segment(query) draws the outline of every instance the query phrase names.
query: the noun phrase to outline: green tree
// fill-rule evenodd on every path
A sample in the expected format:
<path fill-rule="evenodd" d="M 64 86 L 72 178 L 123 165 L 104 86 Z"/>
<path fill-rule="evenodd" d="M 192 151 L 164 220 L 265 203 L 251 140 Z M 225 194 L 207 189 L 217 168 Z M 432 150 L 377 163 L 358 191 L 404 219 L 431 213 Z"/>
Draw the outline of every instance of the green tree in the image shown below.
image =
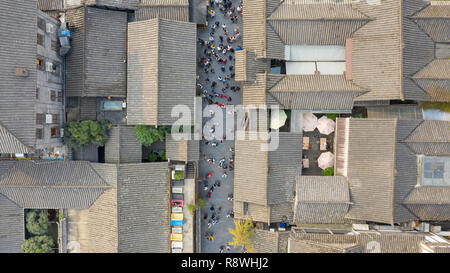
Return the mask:
<path fill-rule="evenodd" d="M 54 250 L 51 248 L 54 246 L 54 242 L 52 238 L 48 236 L 36 236 L 28 239 L 23 242 L 21 248 L 23 253 L 54 253 Z"/>
<path fill-rule="evenodd" d="M 79 122 L 70 122 L 65 125 L 64 136 L 64 140 L 66 144 L 70 147 L 74 149 L 79 149 L 88 144 L 91 143 L 98 146 L 104 146 L 104 145 L 108 139 L 109 131 L 113 125 L 108 121 L 104 120 L 98 121 L 87 120 Z"/>
<path fill-rule="evenodd" d="M 333 176 L 334 174 L 334 168 L 332 167 L 328 167 L 330 168 L 325 168 L 327 169 L 322 170 L 322 174 L 325 176 Z"/>
<path fill-rule="evenodd" d="M 174 177 L 174 180 L 181 180 L 185 177 L 184 176 L 183 172 L 179 171 L 175 171 L 175 173 L 173 177 Z"/>
<path fill-rule="evenodd" d="M 143 146 L 149 146 L 153 143 L 157 141 L 164 141 L 168 132 L 170 131 L 170 126 L 160 126 L 156 128 L 155 126 L 137 125 L 134 129 L 137 140 L 141 142 Z"/>
<path fill-rule="evenodd" d="M 330 114 L 326 114 L 325 116 L 330 119 L 335 120 L 339 115 L 340 114 L 331 113 Z"/>
<path fill-rule="evenodd" d="M 152 162 L 156 162 L 158 158 L 158 157 L 155 153 L 151 153 L 149 156 L 149 161 Z"/>
<path fill-rule="evenodd" d="M 166 153 L 164 150 L 161 154 L 161 161 L 166 161 L 167 160 L 166 157 Z"/>
<path fill-rule="evenodd" d="M 197 204 L 188 204 L 187 208 L 191 215 L 194 215 L 194 213 L 199 207 L 199 205 Z"/>
<path fill-rule="evenodd" d="M 447 112 L 450 112 L 450 102 L 422 102 L 422 108 L 426 110 L 427 109 L 435 109 Z M 446 95 L 449 97 L 450 95 Z"/>
<path fill-rule="evenodd" d="M 26 218 L 26 227 L 29 232 L 34 235 L 42 235 L 48 232 L 49 225 L 48 220 L 48 215 L 47 210 L 31 210 L 27 213 Z"/>
<path fill-rule="evenodd" d="M 233 235 L 233 240 L 228 242 L 231 245 L 235 247 L 241 246 L 241 247 L 246 249 L 250 252 L 253 252 L 253 249 L 250 238 L 254 233 L 255 232 L 253 223 L 251 219 L 249 218 L 248 218 L 244 221 L 234 220 L 235 228 L 236 229 L 229 228 L 229 233 Z"/>
<path fill-rule="evenodd" d="M 202 208 L 206 207 L 206 201 L 202 198 L 198 198 L 197 200 L 197 204 Z"/>

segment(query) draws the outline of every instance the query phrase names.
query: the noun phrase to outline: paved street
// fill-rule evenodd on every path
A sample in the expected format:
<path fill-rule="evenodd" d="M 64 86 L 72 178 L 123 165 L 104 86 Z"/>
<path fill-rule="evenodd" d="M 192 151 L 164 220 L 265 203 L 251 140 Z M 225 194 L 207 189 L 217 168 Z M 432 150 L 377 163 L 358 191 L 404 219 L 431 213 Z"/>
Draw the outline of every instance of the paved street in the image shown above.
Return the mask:
<path fill-rule="evenodd" d="M 225 247 L 232 238 L 227 229 L 234 227 L 233 218 L 225 216 L 232 211 L 232 202 L 227 200 L 229 194 L 233 193 L 233 170 L 229 171 L 230 159 L 234 160 L 234 153 L 229 149 L 234 147 L 234 141 L 228 140 L 220 141 L 223 137 L 215 134 L 216 140 L 210 142 L 203 140 L 200 145 L 201 159 L 199 165 L 199 177 L 207 177 L 209 173 L 213 174 L 208 179 L 208 189 L 204 190 L 203 182 L 199 187 L 202 196 L 207 200 L 207 204 L 201 213 L 202 222 L 201 226 L 202 232 L 202 253 L 215 253 L 220 252 L 220 246 Z M 241 91 L 235 92 L 231 90 L 233 86 L 238 86 L 231 75 L 235 69 L 230 70 L 230 65 L 234 66 L 234 52 L 228 51 L 224 54 L 218 50 L 221 43 L 225 47 L 229 45 L 234 49 L 241 44 L 241 37 L 231 42 L 227 41 L 227 36 L 232 37 L 235 33 L 235 28 L 241 31 L 242 16 L 236 10 L 240 3 L 238 0 L 232 0 L 233 16 L 237 16 L 238 22 L 234 24 L 227 14 L 222 12 L 217 3 L 208 10 L 214 10 L 214 17 L 208 16 L 208 28 L 198 31 L 198 36 L 201 40 L 210 42 L 210 46 L 198 43 L 198 56 L 204 60 L 199 60 L 199 82 L 202 87 L 204 96 L 203 103 L 203 108 L 212 103 L 216 103 L 220 106 L 241 104 Z M 212 28 L 215 22 L 219 22 L 213 34 L 214 41 L 210 40 Z M 218 76 L 225 78 L 228 74 L 231 78 L 224 83 L 218 80 Z M 209 240 L 204 232 L 213 232 L 214 240 Z M 219 167 L 220 159 L 225 159 L 226 169 Z M 240 248 L 232 248 L 223 252 L 239 252 Z M 220 186 L 214 187 L 211 192 L 211 187 L 216 181 L 220 181 Z M 223 107 L 223 124 L 228 114 Z M 207 53 L 211 50 L 212 44 L 217 55 Z M 228 35 L 224 33 L 223 24 L 225 24 Z M 211 118 L 203 118 L 203 126 L 207 121 Z M 216 224 L 212 217 L 213 213 L 218 221 Z M 212 85 L 213 80 L 217 83 L 213 89 Z M 214 159 L 214 163 L 208 161 L 207 159 Z M 211 194 L 210 198 L 206 197 L 209 191 Z M 218 61 L 227 60 L 226 64 Z M 223 36 L 223 42 L 220 41 L 220 36 Z M 224 125 L 223 134 L 227 130 Z M 221 70 L 224 65 L 225 73 Z M 229 97 L 220 97 L 221 94 Z M 229 56 L 233 56 L 231 62 Z M 213 205 L 214 210 L 210 210 Z M 224 172 L 227 176 L 223 177 Z M 222 90 L 225 86 L 226 90 Z"/>

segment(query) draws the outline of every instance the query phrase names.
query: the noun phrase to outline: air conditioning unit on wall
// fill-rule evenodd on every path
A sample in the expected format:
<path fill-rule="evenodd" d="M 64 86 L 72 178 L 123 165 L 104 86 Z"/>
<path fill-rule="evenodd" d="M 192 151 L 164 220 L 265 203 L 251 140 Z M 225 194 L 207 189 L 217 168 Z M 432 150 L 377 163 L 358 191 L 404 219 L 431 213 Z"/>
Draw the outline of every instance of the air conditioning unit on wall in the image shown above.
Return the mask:
<path fill-rule="evenodd" d="M 49 33 L 53 34 L 55 31 L 55 26 L 53 24 L 49 23 L 47 23 L 46 26 L 46 32 Z"/>
<path fill-rule="evenodd" d="M 53 72 L 53 63 L 49 62 L 46 62 L 46 71 L 49 72 Z"/>

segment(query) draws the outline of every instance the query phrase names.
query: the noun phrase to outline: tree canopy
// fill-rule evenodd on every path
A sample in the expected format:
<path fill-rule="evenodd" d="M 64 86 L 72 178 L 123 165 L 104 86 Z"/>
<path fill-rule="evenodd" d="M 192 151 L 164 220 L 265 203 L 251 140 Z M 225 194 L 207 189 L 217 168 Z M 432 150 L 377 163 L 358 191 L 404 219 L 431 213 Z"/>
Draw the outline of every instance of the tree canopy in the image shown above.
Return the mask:
<path fill-rule="evenodd" d="M 54 250 L 51 248 L 54 246 L 54 242 L 52 238 L 48 236 L 36 236 L 28 239 L 23 242 L 21 247 L 23 253 L 54 253 Z"/>
<path fill-rule="evenodd" d="M 48 215 L 47 210 L 30 210 L 26 215 L 26 227 L 28 231 L 29 232 L 34 235 L 42 235 L 46 233 L 47 233 L 49 225 L 48 220 Z"/>
<path fill-rule="evenodd" d="M 98 146 L 104 146 L 107 140 L 109 135 L 109 131 L 113 125 L 108 121 L 104 120 L 98 121 L 86 120 L 79 122 L 70 122 L 65 125 L 64 138 L 65 143 L 70 147 L 75 149 L 79 149 L 88 144 L 91 143 Z"/>
<path fill-rule="evenodd" d="M 255 232 L 253 223 L 251 219 L 247 218 L 244 222 L 238 220 L 234 220 L 235 228 L 236 229 L 229 228 L 229 233 L 233 235 L 234 236 L 232 241 L 229 241 L 229 244 L 235 247 L 241 246 L 242 247 L 246 249 L 250 252 L 253 252 L 253 248 L 251 243 L 250 238 L 254 233 Z"/>
<path fill-rule="evenodd" d="M 322 174 L 325 176 L 333 176 L 334 174 L 334 168 L 332 167 L 328 167 L 330 168 L 325 168 L 327 169 L 322 170 Z"/>
<path fill-rule="evenodd" d="M 168 132 L 170 131 L 170 126 L 160 126 L 156 128 L 155 126 L 140 125 L 136 125 L 134 129 L 137 140 L 141 142 L 143 146 L 149 146 L 153 143 L 157 141 L 164 141 Z"/>

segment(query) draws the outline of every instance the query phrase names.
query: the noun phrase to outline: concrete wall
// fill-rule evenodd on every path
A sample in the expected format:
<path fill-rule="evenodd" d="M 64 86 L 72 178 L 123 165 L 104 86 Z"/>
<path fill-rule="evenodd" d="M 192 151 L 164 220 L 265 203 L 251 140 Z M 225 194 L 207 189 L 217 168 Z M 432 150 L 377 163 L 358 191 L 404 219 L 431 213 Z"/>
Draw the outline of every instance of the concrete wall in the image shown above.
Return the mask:
<path fill-rule="evenodd" d="M 63 124 L 64 118 L 64 110 L 63 106 L 64 102 L 63 83 L 63 59 L 59 56 L 58 52 L 52 49 L 52 41 L 56 41 L 59 45 L 57 33 L 59 22 L 41 11 L 38 11 L 38 19 L 44 19 L 46 23 L 51 23 L 54 27 L 54 33 L 47 33 L 44 24 L 44 29 L 37 27 L 38 33 L 43 36 L 43 45 L 37 44 L 37 57 L 47 62 L 51 62 L 54 64 L 59 64 L 58 72 L 56 75 L 50 72 L 45 71 L 37 70 L 37 87 L 39 90 L 35 106 L 36 113 L 51 114 L 58 114 L 58 122 L 55 124 L 37 124 L 36 127 L 43 129 L 43 135 L 42 139 L 36 139 L 36 149 L 50 148 L 62 144 L 61 137 L 52 138 L 50 132 L 51 128 L 57 127 L 58 133 Z M 51 91 L 55 91 L 56 97 L 54 101 L 51 100 Z M 58 101 L 58 93 L 61 92 L 62 101 Z"/>

